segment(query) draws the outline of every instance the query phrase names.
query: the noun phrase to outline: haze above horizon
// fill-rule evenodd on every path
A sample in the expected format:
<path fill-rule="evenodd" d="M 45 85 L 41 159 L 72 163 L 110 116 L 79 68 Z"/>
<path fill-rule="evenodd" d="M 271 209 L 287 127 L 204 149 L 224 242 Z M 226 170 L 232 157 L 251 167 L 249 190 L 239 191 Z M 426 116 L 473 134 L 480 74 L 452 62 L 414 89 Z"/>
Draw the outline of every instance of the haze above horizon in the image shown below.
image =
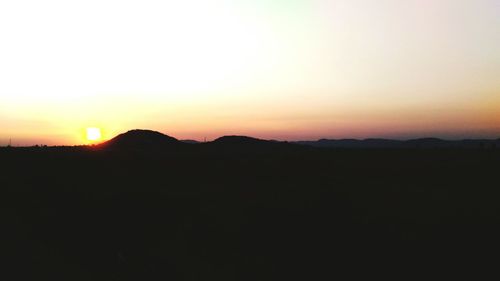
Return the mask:
<path fill-rule="evenodd" d="M 264 139 L 303 140 L 326 138 L 359 138 L 380 137 L 401 139 L 431 136 L 445 138 L 499 138 L 500 131 L 500 2 L 493 0 L 407 0 L 309 0 L 243 0 L 239 1 L 219 0 L 155 1 L 146 0 L 32 1 L 0 1 L 0 145 L 12 138 L 20 145 L 45 144 L 87 144 L 87 128 L 99 128 L 99 138 L 108 139 L 131 128 L 148 128 L 184 139 L 212 139 L 225 135 L 248 135 Z"/>

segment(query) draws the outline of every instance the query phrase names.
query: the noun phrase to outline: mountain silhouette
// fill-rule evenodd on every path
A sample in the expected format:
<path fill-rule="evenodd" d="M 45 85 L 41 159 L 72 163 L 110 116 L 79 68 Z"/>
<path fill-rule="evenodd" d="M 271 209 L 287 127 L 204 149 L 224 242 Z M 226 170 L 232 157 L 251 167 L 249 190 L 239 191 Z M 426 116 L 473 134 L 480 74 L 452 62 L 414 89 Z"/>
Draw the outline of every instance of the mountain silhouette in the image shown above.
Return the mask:
<path fill-rule="evenodd" d="M 472 148 L 470 149 L 479 148 L 494 148 L 500 144 L 498 140 L 479 139 L 465 140 L 445 140 L 437 138 L 424 138 L 405 140 L 398 140 L 384 139 L 371 138 L 367 139 L 321 139 L 317 141 L 298 141 L 293 143 L 317 147 L 346 148 Z"/>
<path fill-rule="evenodd" d="M 179 141 L 182 141 L 180 142 L 191 144 L 196 144 L 201 143 L 200 141 L 189 139 L 184 139 Z"/>
<path fill-rule="evenodd" d="M 0 165 L 2 189 L 2 238 L 0 248 L 9 261 L 2 269 L 2 275 L 17 277 L 10 280 L 97 280 L 195 280 L 200 275 L 205 280 L 259 280 L 263 276 L 270 280 L 288 280 L 345 279 L 337 273 L 343 268 L 350 277 L 360 267 L 370 274 L 390 274 L 396 268 L 409 272 L 422 272 L 427 262 L 433 269 L 424 275 L 434 274 L 447 260 L 450 265 L 441 276 L 448 276 L 457 266 L 457 261 L 476 262 L 486 249 L 496 253 L 500 230 L 495 227 L 500 217 L 498 205 L 500 189 L 495 187 L 500 166 L 500 142 L 493 140 L 444 141 L 450 148 L 433 148 L 442 141 L 428 138 L 412 141 L 373 139 L 322 140 L 317 143 L 340 145 L 357 144 L 359 148 L 314 147 L 241 136 L 226 136 L 212 142 L 188 144 L 154 131 L 132 130 L 101 145 L 111 149 L 99 151 L 98 146 L 36 147 L 0 147 Z M 488 255 L 484 255 L 483 265 L 491 262 Z M 469 249 L 479 249 L 469 255 Z"/>
<path fill-rule="evenodd" d="M 380 148 L 397 147 L 401 146 L 402 142 L 397 140 L 383 139 L 376 139 L 372 138 L 370 139 L 359 140 L 357 139 L 321 139 L 317 141 L 301 141 L 295 142 L 299 144 L 312 146 L 317 147 L 326 147 L 349 148 Z"/>
<path fill-rule="evenodd" d="M 303 141 L 287 142 L 271 140 L 265 140 L 247 136 L 231 135 L 225 136 L 218 138 L 213 141 L 204 143 L 192 140 L 179 140 L 175 138 L 156 131 L 135 129 L 119 135 L 108 141 L 96 146 L 98 148 L 116 150 L 122 149 L 167 151 L 190 147 L 198 151 L 206 149 L 212 150 L 251 151 L 258 151 L 262 150 L 267 151 L 278 149 L 296 149 L 302 145 L 323 148 L 430 148 L 494 148 L 500 146 L 500 140 L 477 139 L 455 140 L 445 140 L 437 138 L 424 138 L 405 140 L 379 139 L 378 138 L 360 139 L 322 139 L 315 141 Z"/>
<path fill-rule="evenodd" d="M 248 152 L 256 153 L 263 152 L 267 153 L 268 152 L 285 150 L 288 151 L 300 149 L 301 145 L 295 145 L 287 142 L 283 142 L 271 140 L 266 140 L 245 136 L 229 135 L 231 136 L 225 136 L 218 138 L 211 142 L 204 144 L 204 147 L 210 148 L 217 151 Z"/>
<path fill-rule="evenodd" d="M 137 129 L 135 130 L 131 130 L 125 133 L 121 134 L 110 140 L 99 145 L 100 148 L 109 149 L 158 149 L 172 147 L 179 147 L 185 144 L 175 138 L 161 133 L 156 131 L 148 130 L 141 130 Z"/>
<path fill-rule="evenodd" d="M 260 144 L 265 144 L 272 143 L 272 142 L 265 140 L 255 138 L 246 136 L 239 136 L 234 135 L 230 136 L 225 136 L 218 138 L 211 143 L 220 144 L 240 145 L 244 145 L 253 144 L 251 145 Z"/>

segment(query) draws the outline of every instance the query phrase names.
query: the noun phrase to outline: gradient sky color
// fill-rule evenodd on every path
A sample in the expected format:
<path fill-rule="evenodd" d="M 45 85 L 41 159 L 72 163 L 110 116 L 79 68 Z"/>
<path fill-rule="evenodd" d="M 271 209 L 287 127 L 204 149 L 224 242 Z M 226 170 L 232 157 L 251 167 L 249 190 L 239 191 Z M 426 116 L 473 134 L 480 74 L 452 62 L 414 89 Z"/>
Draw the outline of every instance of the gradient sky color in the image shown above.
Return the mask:
<path fill-rule="evenodd" d="M 408 138 L 430 136 L 450 138 L 500 137 L 500 0 L 251 0 L 203 0 L 161 1 L 139 0 L 33 1 L 0 1 L 0 145 L 7 144 L 10 137 L 17 145 L 46 144 L 85 144 L 85 130 L 89 127 L 100 127 L 106 139 L 132 128 L 154 129 L 181 139 L 210 139 L 227 134 L 241 134 L 270 139 L 364 138 L 369 137 Z"/>

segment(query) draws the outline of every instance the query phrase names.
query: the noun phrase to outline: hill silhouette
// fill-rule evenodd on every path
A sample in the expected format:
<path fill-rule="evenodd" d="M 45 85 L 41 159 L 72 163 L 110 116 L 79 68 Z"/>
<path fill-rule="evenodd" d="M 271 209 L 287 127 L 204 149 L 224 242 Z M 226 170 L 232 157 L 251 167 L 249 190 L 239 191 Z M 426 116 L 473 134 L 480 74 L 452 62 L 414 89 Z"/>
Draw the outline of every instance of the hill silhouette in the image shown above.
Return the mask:
<path fill-rule="evenodd" d="M 189 139 L 184 139 L 179 141 L 181 141 L 181 142 L 189 144 L 197 144 L 201 143 L 200 141 Z"/>
<path fill-rule="evenodd" d="M 282 142 L 270 140 L 266 140 L 245 136 L 230 135 L 232 136 L 224 136 L 214 140 L 213 142 L 206 143 L 205 147 L 209 147 L 221 151 L 228 150 L 238 152 L 238 151 L 247 152 L 264 152 L 278 150 L 295 150 L 301 147 L 300 145 L 294 145 L 287 142 Z"/>
<path fill-rule="evenodd" d="M 204 143 L 191 140 L 179 140 L 175 138 L 156 131 L 149 130 L 135 129 L 119 135 L 112 139 L 97 146 L 97 148 L 108 150 L 135 150 L 154 151 L 158 152 L 165 151 L 173 151 L 182 150 L 185 148 L 195 151 L 201 151 L 205 150 L 212 151 L 240 151 L 245 152 L 252 151 L 256 152 L 263 151 L 268 151 L 276 149 L 284 149 L 301 147 L 298 145 L 291 145 L 290 143 L 284 142 L 266 140 L 245 136 L 239 136 L 233 135 L 229 136 L 225 136 L 218 138 L 213 141 Z"/>
<path fill-rule="evenodd" d="M 296 149 L 302 146 L 316 147 L 321 148 L 340 148 L 361 149 L 370 148 L 385 149 L 402 148 L 406 149 L 417 148 L 433 149 L 442 148 L 466 148 L 470 149 L 479 148 L 495 148 L 500 146 L 500 139 L 475 139 L 453 140 L 445 140 L 437 138 L 424 138 L 405 140 L 384 139 L 380 138 L 356 139 L 322 139 L 315 141 L 297 141 L 291 142 L 271 140 L 265 140 L 248 136 L 233 135 L 223 136 L 210 142 L 201 142 L 194 140 L 179 140 L 175 138 L 153 130 L 135 129 L 119 135 L 112 139 L 96 146 L 99 148 L 113 150 L 145 150 L 160 151 L 177 150 L 182 147 L 189 148 L 216 150 L 247 151 L 266 151 L 274 149 Z"/>
<path fill-rule="evenodd" d="M 407 141 L 373 139 L 361 140 L 322 140 L 317 143 L 381 145 L 375 149 L 355 148 L 342 149 L 315 147 L 240 136 L 226 136 L 207 143 L 189 144 L 157 132 L 145 130 L 132 130 L 102 144 L 111 150 L 96 151 L 99 146 L 57 147 L 0 147 L 0 169 L 2 238 L 0 245 L 4 259 L 2 276 L 15 276 L 4 280 L 216 280 L 304 280 L 367 279 L 363 274 L 386 276 L 395 275 L 395 280 L 415 275 L 436 276 L 436 267 L 447 278 L 476 262 L 491 266 L 493 273 L 497 273 L 495 260 L 490 259 L 499 252 L 500 220 L 498 173 L 500 166 L 500 146 L 492 147 L 496 140 L 441 141 L 434 139 L 417 140 L 423 147 Z M 436 143 L 452 144 L 457 146 L 420 149 Z M 403 149 L 393 149 L 404 143 Z"/>
<path fill-rule="evenodd" d="M 213 141 L 213 143 L 220 144 L 244 145 L 247 144 L 266 144 L 271 142 L 269 141 L 246 136 L 242 136 L 232 135 L 230 136 L 225 136 L 218 138 L 217 139 Z"/>
<path fill-rule="evenodd" d="M 298 141 L 293 143 L 326 148 L 429 148 L 433 149 L 438 148 L 493 148 L 499 146 L 500 144 L 499 140 L 481 139 L 449 140 L 445 140 L 437 138 L 424 138 L 405 140 L 382 139 L 374 138 L 367 139 L 322 139 L 315 141 Z"/>
<path fill-rule="evenodd" d="M 173 137 L 166 135 L 156 131 L 148 130 L 135 129 L 119 135 L 112 139 L 97 146 L 104 149 L 159 149 L 173 147 L 179 147 L 184 145 L 185 143 L 182 142 Z"/>

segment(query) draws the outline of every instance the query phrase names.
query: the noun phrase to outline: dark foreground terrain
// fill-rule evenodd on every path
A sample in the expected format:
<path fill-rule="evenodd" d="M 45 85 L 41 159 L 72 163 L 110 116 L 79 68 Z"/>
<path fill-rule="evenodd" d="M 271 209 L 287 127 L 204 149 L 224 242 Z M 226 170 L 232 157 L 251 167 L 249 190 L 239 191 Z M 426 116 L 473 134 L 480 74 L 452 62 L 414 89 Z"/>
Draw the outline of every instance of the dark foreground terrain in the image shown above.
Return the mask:
<path fill-rule="evenodd" d="M 495 273 L 499 258 L 500 188 L 500 149 L 343 149 L 311 148 L 291 145 L 281 149 L 244 149 L 216 146 L 204 148 L 200 145 L 197 149 L 159 150 L 103 150 L 95 148 L 0 148 L 1 226 L 0 254 L 4 259 L 1 264 L 2 280 L 338 280 L 381 277 L 401 280 L 461 277 Z"/>

